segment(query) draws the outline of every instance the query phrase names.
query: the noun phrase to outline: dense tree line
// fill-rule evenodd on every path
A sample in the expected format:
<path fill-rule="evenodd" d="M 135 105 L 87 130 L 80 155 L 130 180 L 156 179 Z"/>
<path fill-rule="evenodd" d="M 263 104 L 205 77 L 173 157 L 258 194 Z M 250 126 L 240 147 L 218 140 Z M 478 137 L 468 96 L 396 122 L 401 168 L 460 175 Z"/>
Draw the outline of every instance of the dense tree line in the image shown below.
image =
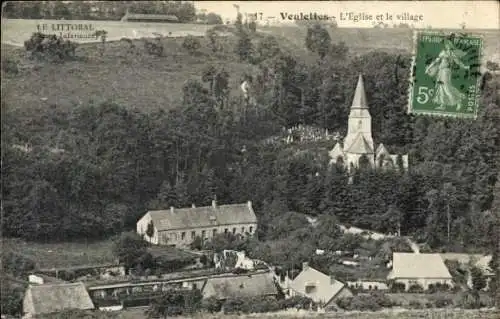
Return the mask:
<path fill-rule="evenodd" d="M 376 230 L 418 235 L 435 247 L 451 244 L 488 247 L 493 243 L 490 208 L 498 168 L 495 158 L 499 145 L 497 80 L 487 73 L 485 77 L 479 118 L 475 121 L 411 116 L 406 111 L 410 55 L 375 52 L 351 57 L 345 45 L 330 43 L 322 58 L 308 61 L 284 52 L 273 37 L 263 37 L 251 52 L 253 58 L 241 60 L 259 65 L 253 86 L 258 112 L 233 112 L 238 102 L 227 94 L 228 72 L 211 67 L 184 86 L 182 102 L 169 111 L 159 110 L 147 114 L 132 108 L 112 103 L 90 103 L 67 109 L 54 107 L 25 111 L 3 106 L 2 137 L 4 218 L 3 229 L 6 235 L 35 239 L 95 238 L 128 229 L 149 208 L 162 208 L 170 206 L 208 205 L 215 195 L 221 203 L 253 201 L 261 222 L 260 235 L 263 239 L 272 235 L 268 227 L 273 219 L 291 210 L 316 215 L 335 215 L 340 221 Z M 383 142 L 391 151 L 410 154 L 410 172 L 359 170 L 349 184 L 347 173 L 340 167 L 329 167 L 326 152 L 313 148 L 299 152 L 296 148 L 277 144 L 262 144 L 263 139 L 277 135 L 282 126 L 288 127 L 301 123 L 344 133 L 358 73 L 363 73 L 372 118 L 375 143 Z M 27 143 L 33 146 L 29 152 L 13 146 Z M 248 45 L 245 37 L 238 45 Z M 241 27 L 240 33 L 250 34 Z"/>
<path fill-rule="evenodd" d="M 78 20 L 119 20 L 124 16 L 128 9 L 130 13 L 175 15 L 179 20 L 179 22 L 192 22 L 196 20 L 196 11 L 192 2 L 188 1 L 99 1 L 95 2 L 83 1 L 73 1 L 69 2 L 61 1 L 10 1 L 5 4 L 3 12 L 4 17 L 16 19 L 55 19 Z M 206 23 L 215 24 L 220 21 L 212 13 L 204 16 Z"/>

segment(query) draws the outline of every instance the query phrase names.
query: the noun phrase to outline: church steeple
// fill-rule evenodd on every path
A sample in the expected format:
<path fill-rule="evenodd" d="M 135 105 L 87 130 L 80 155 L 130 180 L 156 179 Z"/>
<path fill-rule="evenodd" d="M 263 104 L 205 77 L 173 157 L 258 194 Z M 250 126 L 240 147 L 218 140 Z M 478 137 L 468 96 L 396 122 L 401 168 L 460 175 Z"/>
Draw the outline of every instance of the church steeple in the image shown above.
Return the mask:
<path fill-rule="evenodd" d="M 365 92 L 363 78 L 361 74 L 360 74 L 358 78 L 357 86 L 355 92 L 352 104 L 351 109 L 359 108 L 364 109 L 368 109 L 368 106 Z"/>

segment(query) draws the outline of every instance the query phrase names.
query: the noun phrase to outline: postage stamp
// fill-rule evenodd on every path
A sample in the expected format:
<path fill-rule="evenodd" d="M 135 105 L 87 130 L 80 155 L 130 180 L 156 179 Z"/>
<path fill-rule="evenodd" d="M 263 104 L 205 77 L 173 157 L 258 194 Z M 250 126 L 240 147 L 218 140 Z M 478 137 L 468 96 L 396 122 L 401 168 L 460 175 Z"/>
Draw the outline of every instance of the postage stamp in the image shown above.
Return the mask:
<path fill-rule="evenodd" d="M 411 85 L 409 97 L 409 113 L 420 114 L 476 118 L 478 110 L 478 99 L 480 95 L 480 76 L 481 54 L 483 46 L 483 40 L 480 36 L 453 33 L 443 34 L 424 32 L 417 32 L 415 38 L 414 64 L 412 70 Z"/>

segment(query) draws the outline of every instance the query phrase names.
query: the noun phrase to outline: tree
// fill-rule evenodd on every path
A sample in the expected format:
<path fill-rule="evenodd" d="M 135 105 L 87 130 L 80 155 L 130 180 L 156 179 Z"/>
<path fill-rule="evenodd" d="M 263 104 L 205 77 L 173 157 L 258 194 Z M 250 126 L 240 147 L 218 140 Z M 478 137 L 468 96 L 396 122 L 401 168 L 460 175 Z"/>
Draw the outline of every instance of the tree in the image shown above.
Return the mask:
<path fill-rule="evenodd" d="M 261 62 L 267 59 L 273 58 L 274 57 L 281 53 L 281 50 L 278 42 L 274 36 L 267 36 L 259 42 L 257 48 L 257 52 L 259 61 Z"/>
<path fill-rule="evenodd" d="M 113 252 L 118 259 L 120 263 L 124 265 L 127 270 L 131 268 L 136 266 L 140 262 L 141 258 L 145 258 L 145 255 L 149 254 L 148 251 L 148 243 L 141 238 L 137 233 L 133 232 L 124 232 L 115 242 L 113 248 Z"/>
<path fill-rule="evenodd" d="M 487 281 L 486 283 L 486 278 L 481 269 L 475 266 L 472 266 L 470 270 L 472 282 L 472 288 L 476 291 L 480 291 L 486 287 Z"/>
<path fill-rule="evenodd" d="M 253 52 L 253 47 L 249 33 L 242 29 L 241 30 L 238 34 L 238 40 L 237 44 L 235 48 L 235 52 L 239 57 L 241 62 L 242 61 L 249 61 L 252 56 Z"/>
<path fill-rule="evenodd" d="M 322 60 L 330 50 L 331 42 L 331 38 L 328 32 L 324 27 L 319 24 L 317 24 L 312 27 L 309 27 L 307 32 L 306 41 L 305 39 L 307 49 L 312 52 L 317 53 Z"/>
<path fill-rule="evenodd" d="M 223 24 L 223 20 L 222 20 L 221 16 L 215 13 L 214 13 L 211 12 L 206 15 L 206 23 L 210 25 L 214 25 Z"/>
<path fill-rule="evenodd" d="M 201 47 L 201 44 L 199 40 L 195 37 L 191 35 L 189 35 L 184 38 L 184 40 L 182 46 L 185 49 L 192 55 L 196 54 Z"/>
<path fill-rule="evenodd" d="M 219 43 L 218 36 L 217 32 L 212 28 L 212 29 L 207 30 L 206 35 L 209 40 L 209 46 L 212 52 L 215 53 L 221 50 L 221 44 Z"/>

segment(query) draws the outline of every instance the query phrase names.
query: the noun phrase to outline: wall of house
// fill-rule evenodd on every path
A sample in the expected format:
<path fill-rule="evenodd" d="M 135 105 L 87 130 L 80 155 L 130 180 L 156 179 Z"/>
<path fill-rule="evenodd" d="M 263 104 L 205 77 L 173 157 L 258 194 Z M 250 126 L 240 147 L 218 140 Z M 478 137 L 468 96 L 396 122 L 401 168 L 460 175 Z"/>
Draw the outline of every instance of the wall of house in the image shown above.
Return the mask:
<path fill-rule="evenodd" d="M 155 227 L 154 233 L 152 237 L 147 236 L 146 233 L 148 225 L 151 221 L 151 217 L 149 213 L 147 213 L 138 221 L 136 226 L 136 230 L 139 235 L 144 236 L 144 239 L 149 242 L 153 244 L 158 244 L 159 242 L 158 232 L 157 231 Z"/>
<path fill-rule="evenodd" d="M 23 313 L 26 315 L 22 318 L 31 318 L 34 314 L 34 309 L 32 301 L 32 297 L 31 290 L 32 289 L 28 288 L 23 299 Z"/>
<path fill-rule="evenodd" d="M 406 289 L 409 289 L 409 287 L 416 283 L 417 283 L 425 289 L 423 290 L 427 290 L 430 284 L 434 284 L 439 283 L 443 284 L 445 283 L 453 287 L 453 283 L 452 279 L 446 278 L 400 278 L 395 280 L 395 282 L 401 283 L 405 284 Z"/>
<path fill-rule="evenodd" d="M 214 229 L 216 234 L 219 234 L 227 232 L 229 233 L 240 234 L 244 236 L 248 235 L 254 235 L 257 229 L 257 223 L 250 223 L 248 224 L 217 225 L 212 226 L 177 230 L 160 231 L 156 236 L 158 239 L 157 243 L 161 245 L 166 245 L 187 246 L 192 243 L 194 239 L 198 236 L 202 237 L 206 240 L 210 240 L 214 235 Z"/>

